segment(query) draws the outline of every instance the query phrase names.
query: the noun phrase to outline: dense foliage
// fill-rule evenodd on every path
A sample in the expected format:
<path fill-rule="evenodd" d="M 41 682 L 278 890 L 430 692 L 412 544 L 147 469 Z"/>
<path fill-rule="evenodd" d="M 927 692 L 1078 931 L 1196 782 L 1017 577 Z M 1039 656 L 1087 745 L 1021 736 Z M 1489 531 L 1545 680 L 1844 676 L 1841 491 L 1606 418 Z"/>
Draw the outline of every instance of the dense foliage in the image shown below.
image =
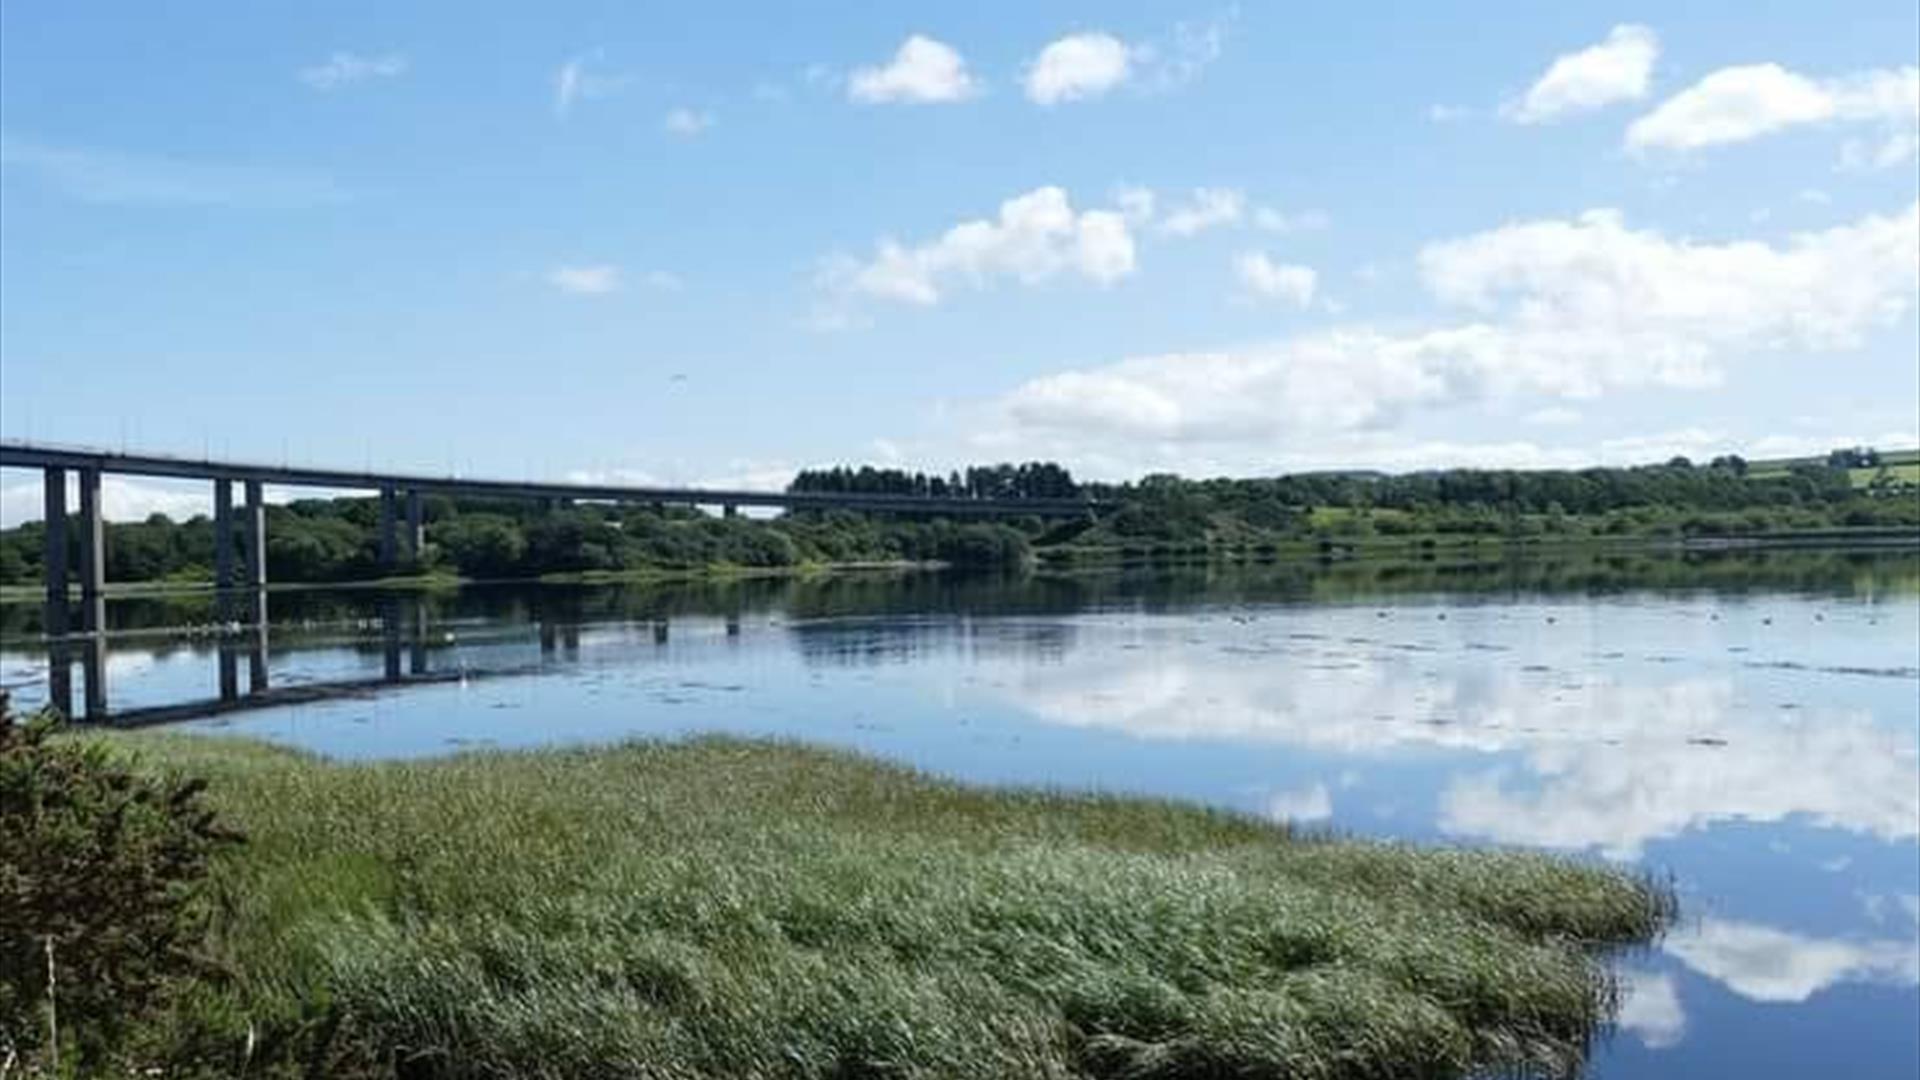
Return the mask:
<path fill-rule="evenodd" d="M 1028 557 L 1028 537 L 1039 525 L 1025 521 L 1026 531 L 1002 524 L 884 518 L 844 513 L 794 514 L 775 520 L 716 517 L 685 509 L 577 505 L 549 511 L 530 503 L 474 501 L 431 497 L 426 500 L 426 557 L 409 571 L 448 570 L 467 577 L 496 579 L 566 573 L 697 569 L 720 566 L 756 569 L 792 567 L 807 563 L 938 560 L 960 566 L 1011 566 Z M 377 529 L 378 502 L 367 497 L 301 501 L 267 508 L 268 579 L 278 582 L 323 582 L 381 578 Z M 178 523 L 158 514 L 141 523 L 111 523 L 107 530 L 107 578 L 116 583 L 209 578 L 214 561 L 213 528 L 203 515 Z M 42 558 L 43 526 L 32 522 L 0 533 L 0 584 L 37 581 Z M 76 546 L 68 565 L 78 565 Z"/>
<path fill-rule="evenodd" d="M 1730 454 L 1701 467 L 1682 459 L 1655 466 L 1574 470 L 1449 470 L 1405 474 L 1311 473 L 1268 478 L 1191 480 L 1160 474 L 1127 484 L 1085 484 L 1051 462 L 975 467 L 941 476 L 869 467 L 806 470 L 796 476 L 790 490 L 1008 499 L 1087 496 L 1100 502 L 1096 520 L 1022 519 L 1000 524 L 833 512 L 793 513 L 775 519 L 721 518 L 682 508 L 580 504 L 549 510 L 528 502 L 427 498 L 427 549 L 417 570 L 447 570 L 467 577 L 493 579 L 560 573 L 790 567 L 811 563 L 938 560 L 965 566 L 1010 566 L 1026 561 L 1033 549 L 1065 555 L 1088 550 L 1276 550 L 1289 543 L 1352 543 L 1367 539 L 1694 536 L 1745 535 L 1842 528 L 1920 526 L 1919 463 L 1870 450 L 1854 449 L 1788 463 L 1750 463 Z M 273 582 L 318 582 L 378 578 L 377 502 L 370 498 L 306 500 L 268 508 L 268 573 Z M 145 522 L 110 525 L 106 576 L 117 583 L 208 577 L 214 559 L 212 526 L 204 516 L 177 523 L 157 514 Z M 32 522 L 0 533 L 0 584 L 37 581 L 42 553 L 42 526 Z"/>
<path fill-rule="evenodd" d="M 165 1004 L 168 992 L 178 981 L 201 973 L 197 956 L 208 913 L 200 890 L 212 855 L 234 838 L 202 803 L 203 784 L 135 771 L 102 744 L 53 738 L 54 716 L 15 720 L 0 693 L 0 1061 L 74 1075 L 100 1075 L 138 1023 Z"/>
<path fill-rule="evenodd" d="M 1066 468 L 1052 462 L 1032 462 L 1016 465 L 970 466 L 963 471 L 955 470 L 945 477 L 896 469 L 867 466 L 801 470 L 789 485 L 788 491 L 911 495 L 926 497 L 954 497 L 1008 499 L 1035 498 L 1071 498 L 1081 491 Z"/>

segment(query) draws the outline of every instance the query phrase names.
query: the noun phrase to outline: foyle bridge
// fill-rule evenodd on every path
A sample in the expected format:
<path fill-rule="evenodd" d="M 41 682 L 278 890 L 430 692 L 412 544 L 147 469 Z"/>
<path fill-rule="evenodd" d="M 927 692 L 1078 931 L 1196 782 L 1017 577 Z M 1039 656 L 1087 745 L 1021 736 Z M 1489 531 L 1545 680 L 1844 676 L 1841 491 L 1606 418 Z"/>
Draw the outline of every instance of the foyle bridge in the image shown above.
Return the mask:
<path fill-rule="evenodd" d="M 44 479 L 45 571 L 48 636 L 61 636 L 69 631 L 68 471 L 78 474 L 78 573 L 82 601 L 81 630 L 91 633 L 103 629 L 101 599 L 105 584 L 105 533 L 101 502 L 101 478 L 110 474 L 211 481 L 213 488 L 216 589 L 260 589 L 266 586 L 266 522 L 263 497 L 264 485 L 376 491 L 379 498 L 379 548 L 382 564 L 392 569 L 421 552 L 424 539 L 424 494 L 538 500 L 554 505 L 570 501 L 719 507 L 731 518 L 741 506 L 801 510 L 840 510 L 944 516 L 1085 516 L 1098 507 L 1092 500 L 1077 498 L 995 498 L 941 497 L 867 493 L 805 492 L 517 481 L 248 463 L 0 439 L 0 466 L 42 470 Z M 236 507 L 233 486 L 240 484 L 245 502 Z M 235 531 L 239 533 L 240 566 L 235 567 Z"/>

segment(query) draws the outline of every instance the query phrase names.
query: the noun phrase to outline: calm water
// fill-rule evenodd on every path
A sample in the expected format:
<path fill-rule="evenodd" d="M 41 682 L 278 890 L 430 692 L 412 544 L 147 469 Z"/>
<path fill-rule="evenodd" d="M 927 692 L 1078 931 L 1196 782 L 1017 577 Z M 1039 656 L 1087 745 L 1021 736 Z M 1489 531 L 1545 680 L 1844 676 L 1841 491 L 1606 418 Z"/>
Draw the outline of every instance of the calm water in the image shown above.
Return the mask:
<path fill-rule="evenodd" d="M 449 595 L 313 592 L 272 595 L 268 630 L 216 637 L 182 630 L 212 620 L 205 603 L 113 602 L 106 650 L 69 656 L 76 706 L 91 675 L 109 710 L 132 719 L 186 703 L 228 711 L 183 723 L 187 730 L 252 735 L 354 759 L 708 731 L 781 735 L 846 745 L 968 779 L 1162 794 L 1369 834 L 1433 841 L 1541 847 L 1671 873 L 1683 896 L 1683 924 L 1659 946 L 1621 961 L 1630 997 L 1592 1072 L 1607 1077 L 1831 1075 L 1912 1079 L 1920 1069 L 1920 557 L 1805 555 L 1680 559 L 1641 557 L 1472 569 L 1426 566 L 1119 574 L 1078 579 L 954 580 L 930 576 L 668 588 L 472 589 Z M 27 706 L 45 698 L 47 661 L 32 606 L 0 607 L 0 677 Z"/>

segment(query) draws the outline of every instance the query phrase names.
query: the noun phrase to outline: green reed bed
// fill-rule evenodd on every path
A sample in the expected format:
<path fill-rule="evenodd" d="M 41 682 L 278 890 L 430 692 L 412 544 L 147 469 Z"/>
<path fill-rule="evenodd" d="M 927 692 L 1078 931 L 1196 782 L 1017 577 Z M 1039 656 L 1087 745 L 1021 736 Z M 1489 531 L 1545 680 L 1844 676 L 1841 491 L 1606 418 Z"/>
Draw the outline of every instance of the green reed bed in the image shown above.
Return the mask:
<path fill-rule="evenodd" d="M 1672 914 L 1668 893 L 1636 877 L 1538 855 L 1437 850 L 1295 836 L 1274 824 L 1167 802 L 969 788 L 846 753 L 726 738 L 541 752 L 473 754 L 419 763 L 339 765 L 236 740 L 125 735 L 145 767 L 208 776 L 210 801 L 249 838 L 218 861 L 213 882 L 221 909 L 210 948 L 221 976 L 194 987 L 164 1033 L 250 1071 L 443 1077 L 1452 1077 L 1491 1071 L 1555 1073 L 1576 1065 L 1613 1004 L 1604 952 L 1657 936 Z"/>

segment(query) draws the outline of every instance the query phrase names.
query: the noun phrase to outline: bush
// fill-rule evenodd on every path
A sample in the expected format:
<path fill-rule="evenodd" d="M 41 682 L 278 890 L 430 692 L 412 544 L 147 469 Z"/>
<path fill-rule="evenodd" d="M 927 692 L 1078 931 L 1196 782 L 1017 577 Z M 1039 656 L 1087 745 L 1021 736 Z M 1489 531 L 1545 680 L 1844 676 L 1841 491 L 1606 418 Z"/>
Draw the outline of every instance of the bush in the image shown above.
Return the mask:
<path fill-rule="evenodd" d="M 205 782 L 135 774 L 98 742 L 53 737 L 58 719 L 48 712 L 17 722 L 0 693 L 0 1061 L 16 1053 L 28 1066 L 102 1073 L 136 1022 L 156 1012 L 178 981 L 198 969 L 195 953 L 205 930 L 207 910 L 200 890 L 211 854 L 238 836 L 222 828 L 200 801 Z"/>

